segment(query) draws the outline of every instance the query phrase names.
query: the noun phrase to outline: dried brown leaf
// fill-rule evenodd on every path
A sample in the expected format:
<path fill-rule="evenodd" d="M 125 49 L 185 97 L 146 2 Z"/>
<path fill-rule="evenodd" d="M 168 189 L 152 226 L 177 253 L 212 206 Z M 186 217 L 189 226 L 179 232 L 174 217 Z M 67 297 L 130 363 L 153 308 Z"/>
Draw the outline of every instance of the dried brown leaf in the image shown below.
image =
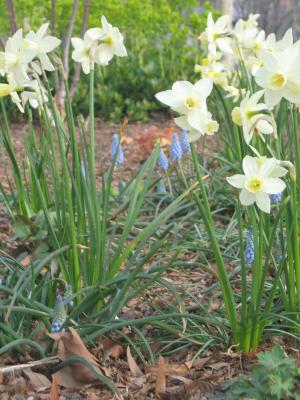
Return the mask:
<path fill-rule="evenodd" d="M 123 354 L 124 350 L 122 346 L 114 341 L 110 339 L 102 339 L 100 342 L 103 347 L 106 356 L 110 356 L 117 360 Z"/>
<path fill-rule="evenodd" d="M 158 395 L 159 394 L 164 394 L 166 391 L 166 377 L 165 362 L 163 357 L 159 355 L 157 374 L 155 389 L 155 393 Z"/>
<path fill-rule="evenodd" d="M 59 394 L 57 380 L 55 375 L 52 375 L 52 380 L 50 396 L 50 400 L 59 400 Z"/>
<path fill-rule="evenodd" d="M 165 364 L 165 372 L 167 376 L 174 375 L 180 375 L 178 376 L 186 375 L 189 371 L 190 368 L 185 363 L 181 364 Z M 157 374 L 158 373 L 159 365 L 149 365 L 145 367 L 145 373 Z"/>
<path fill-rule="evenodd" d="M 23 372 L 29 380 L 30 381 L 30 385 L 37 390 L 40 389 L 47 389 L 51 387 L 51 383 L 49 379 L 44 375 L 36 372 L 34 372 L 30 369 L 24 369 Z"/>
<path fill-rule="evenodd" d="M 74 328 L 70 327 L 68 332 L 51 334 L 48 334 L 50 337 L 58 342 L 58 357 L 62 360 L 66 360 L 73 356 L 78 356 L 84 358 L 98 373 L 102 374 L 95 356 L 88 350 L 79 335 Z M 81 387 L 83 383 L 91 382 L 95 380 L 95 376 L 90 370 L 80 363 L 75 362 L 69 366 L 60 370 L 54 375 L 56 378 L 57 384 L 69 388 Z"/>
<path fill-rule="evenodd" d="M 127 359 L 128 365 L 130 370 L 134 377 L 135 376 L 142 376 L 143 374 L 142 372 L 135 361 L 131 354 L 131 351 L 129 345 L 127 348 Z"/>

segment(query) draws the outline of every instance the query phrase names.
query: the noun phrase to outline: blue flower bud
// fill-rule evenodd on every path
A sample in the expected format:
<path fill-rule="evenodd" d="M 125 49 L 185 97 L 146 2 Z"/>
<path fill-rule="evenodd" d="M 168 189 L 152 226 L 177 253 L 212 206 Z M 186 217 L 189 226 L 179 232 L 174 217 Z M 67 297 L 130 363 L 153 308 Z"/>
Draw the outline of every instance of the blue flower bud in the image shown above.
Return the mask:
<path fill-rule="evenodd" d="M 161 148 L 159 154 L 157 161 L 158 166 L 163 170 L 167 170 L 169 166 L 169 162 L 163 150 Z"/>
<path fill-rule="evenodd" d="M 273 204 L 280 203 L 282 200 L 282 194 L 281 192 L 276 194 L 271 194 L 269 195 L 271 203 Z"/>
<path fill-rule="evenodd" d="M 189 153 L 191 152 L 191 148 L 189 143 L 188 141 L 188 137 L 187 132 L 184 128 L 181 133 L 180 140 L 181 150 L 182 148 L 183 153 Z"/>
<path fill-rule="evenodd" d="M 120 144 L 119 135 L 117 134 L 113 134 L 112 138 L 111 155 L 112 161 L 114 161 L 116 157 L 116 165 L 120 165 L 124 163 L 124 154 L 121 143 Z"/>
<path fill-rule="evenodd" d="M 175 132 L 172 137 L 172 143 L 170 149 L 170 154 L 171 160 L 175 162 L 181 159 L 183 155 L 183 152 L 179 142 L 178 136 Z"/>
<path fill-rule="evenodd" d="M 254 249 L 254 242 L 253 233 L 253 229 L 251 226 L 248 231 L 248 235 L 247 239 L 244 253 L 247 264 L 252 264 L 254 260 L 254 254 L 255 256 Z"/>

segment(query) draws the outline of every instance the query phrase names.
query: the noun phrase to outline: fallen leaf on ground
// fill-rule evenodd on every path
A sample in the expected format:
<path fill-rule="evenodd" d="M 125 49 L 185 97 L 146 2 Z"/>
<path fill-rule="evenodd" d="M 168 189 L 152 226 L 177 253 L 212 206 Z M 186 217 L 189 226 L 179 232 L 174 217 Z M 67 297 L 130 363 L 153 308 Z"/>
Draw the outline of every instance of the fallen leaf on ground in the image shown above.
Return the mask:
<path fill-rule="evenodd" d="M 37 390 L 40 389 L 46 389 L 51 387 L 51 383 L 49 379 L 44 375 L 43 374 L 34 372 L 30 369 L 24 369 L 23 371 L 24 375 L 28 378 L 32 387 Z"/>
<path fill-rule="evenodd" d="M 135 361 L 131 354 L 131 351 L 129 345 L 127 348 L 127 360 L 129 368 L 131 372 L 134 376 L 142 376 L 143 374 L 142 372 Z"/>
<path fill-rule="evenodd" d="M 79 335 L 74 328 L 70 327 L 68 332 L 58 333 L 49 333 L 48 336 L 58 342 L 58 357 L 63 361 L 68 359 L 74 356 L 78 356 L 84 358 L 98 373 L 103 375 L 103 373 L 100 369 L 95 356 L 89 352 Z M 53 375 L 56 379 L 57 384 L 69 388 L 79 387 L 86 383 L 97 380 L 95 376 L 90 370 L 80 363 L 75 362 L 69 366 L 62 369 Z"/>
<path fill-rule="evenodd" d="M 167 376 L 176 375 L 184 375 L 188 373 L 190 368 L 185 363 L 181 364 L 165 364 L 165 372 Z M 149 365 L 145 367 L 145 373 L 149 373 L 156 374 L 158 373 L 159 365 Z"/>
<path fill-rule="evenodd" d="M 102 339 L 100 342 L 101 346 L 102 345 L 106 356 L 110 356 L 117 360 L 123 354 L 124 350 L 122 346 L 114 341 L 110 339 Z"/>
<path fill-rule="evenodd" d="M 156 395 L 163 394 L 166 392 L 166 377 L 165 362 L 163 357 L 159 355 L 157 374 L 155 390 Z"/>
<path fill-rule="evenodd" d="M 50 396 L 50 400 L 59 400 L 59 395 L 57 381 L 55 374 L 54 376 L 53 374 L 52 379 L 51 389 Z"/>

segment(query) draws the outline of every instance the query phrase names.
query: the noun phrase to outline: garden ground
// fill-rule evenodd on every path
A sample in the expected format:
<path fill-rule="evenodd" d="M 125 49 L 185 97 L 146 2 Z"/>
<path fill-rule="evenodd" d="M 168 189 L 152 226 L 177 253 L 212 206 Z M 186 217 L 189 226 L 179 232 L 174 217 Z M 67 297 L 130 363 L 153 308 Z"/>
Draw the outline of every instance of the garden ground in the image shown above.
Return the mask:
<path fill-rule="evenodd" d="M 90 350 L 100 364 L 101 371 L 118 386 L 123 399 L 190 399 L 210 399 L 217 389 L 220 382 L 245 372 L 245 368 L 256 361 L 256 355 L 252 353 L 235 353 L 233 349 L 222 349 L 206 350 L 191 363 L 193 356 L 199 349 L 190 350 L 183 349 L 168 357 L 156 360 L 156 364 L 144 368 L 137 365 L 127 348 L 113 338 L 99 340 L 94 348 Z M 11 354 L 0 359 L 0 399 L 85 399 L 112 399 L 112 393 L 103 386 L 85 381 L 81 389 L 75 391 L 69 388 L 58 389 L 55 383 L 51 385 L 51 372 L 58 360 L 54 357 L 40 365 L 35 365 L 29 354 L 16 358 Z M 131 124 L 126 126 L 123 137 L 123 145 L 126 162 L 116 173 L 115 180 L 128 178 L 148 156 L 153 147 L 156 137 L 162 136 L 166 143 L 170 142 L 171 135 L 174 130 L 174 123 L 154 120 L 146 124 Z M 188 288 L 198 299 L 202 299 L 204 291 L 215 283 L 211 274 L 198 268 L 189 269 L 179 268 L 165 273 L 165 277 L 182 293 Z M 31 250 L 30 242 L 12 241 L 13 231 L 6 214 L 2 208 L 0 218 L 0 247 L 21 261 L 24 266 L 30 264 Z M 119 127 L 97 120 L 96 127 L 98 148 L 97 153 L 98 159 L 102 150 L 104 155 L 104 160 L 97 165 L 103 165 L 103 171 L 110 161 L 111 134 Z M 122 319 L 136 319 L 151 315 L 151 309 L 143 297 L 133 300 L 125 306 L 122 312 Z M 14 124 L 12 128 L 17 152 L 20 158 L 24 157 L 23 134 L 25 127 L 21 124 Z M 298 359 L 299 352 L 293 342 L 277 337 L 274 341 L 265 344 L 264 348 L 270 348 L 276 343 L 284 344 L 286 351 Z M 163 299 L 172 302 L 170 293 L 158 293 L 154 290 L 145 294 L 154 303 L 161 303 Z M 184 254 L 181 258 L 189 261 L 191 266 L 197 254 Z M 74 369 L 66 376 L 58 376 L 58 382 L 74 376 Z M 86 349 L 77 343 L 75 354 L 80 355 Z M 127 327 L 123 332 L 134 339 L 134 333 Z M 215 311 L 220 305 L 217 300 L 209 305 Z M 32 363 L 32 367 L 21 370 L 18 365 Z M 154 333 L 152 327 L 148 332 L 144 332 L 145 336 L 150 339 Z M 15 366 L 12 373 L 5 373 L 5 368 L 10 365 Z M 209 139 L 208 148 L 213 149 L 215 139 Z M 79 365 L 77 374 L 82 375 L 84 367 Z M 0 180 L 5 183 L 5 176 L 2 169 Z M 35 339 L 42 344 L 42 338 Z M 159 346 L 154 341 L 152 346 Z M 98 177 L 102 171 L 98 170 Z M 190 301 L 189 306 L 193 305 Z"/>

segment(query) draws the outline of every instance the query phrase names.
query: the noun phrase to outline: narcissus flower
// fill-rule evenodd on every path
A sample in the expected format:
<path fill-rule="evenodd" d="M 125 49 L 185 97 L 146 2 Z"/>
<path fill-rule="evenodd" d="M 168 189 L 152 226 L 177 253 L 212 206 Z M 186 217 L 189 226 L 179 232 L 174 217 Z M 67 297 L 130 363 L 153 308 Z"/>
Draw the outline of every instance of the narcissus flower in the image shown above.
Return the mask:
<path fill-rule="evenodd" d="M 85 74 L 89 74 L 94 67 L 95 59 L 95 54 L 100 36 L 101 36 L 101 32 L 100 28 L 94 28 L 87 30 L 85 34 L 83 39 L 79 38 L 72 38 L 71 41 L 74 48 L 72 54 L 72 58 L 74 61 L 82 64 L 82 69 Z"/>
<path fill-rule="evenodd" d="M 213 88 L 213 81 L 209 78 L 204 78 L 193 84 L 187 81 L 178 81 L 173 84 L 172 89 L 157 93 L 156 98 L 163 103 L 171 107 L 171 109 L 182 115 L 175 119 L 175 123 L 180 127 L 187 130 L 189 133 L 189 140 L 192 141 L 190 137 L 192 131 L 198 137 L 206 133 L 213 132 L 215 127 L 215 121 L 211 120 L 211 115 L 207 110 L 206 100 Z M 214 128 L 211 123 L 214 122 Z"/>
<path fill-rule="evenodd" d="M 285 189 L 286 185 L 280 178 L 287 172 L 284 168 L 278 167 L 278 161 L 274 158 L 256 157 L 246 156 L 243 160 L 243 167 L 244 175 L 238 174 L 227 178 L 228 183 L 237 188 L 242 189 L 239 197 L 242 204 L 246 206 L 256 203 L 259 208 L 266 213 L 270 213 L 270 205 L 271 203 L 269 195 L 281 193 Z"/>
<path fill-rule="evenodd" d="M 232 49 L 230 45 L 230 38 L 228 37 L 229 33 L 229 16 L 227 15 L 220 17 L 215 23 L 211 13 L 209 13 L 207 20 L 207 27 L 204 33 L 199 38 L 203 40 L 208 42 L 208 49 L 211 54 L 216 54 L 217 48 L 223 52 L 228 53 L 233 53 Z"/>
<path fill-rule="evenodd" d="M 18 85 L 13 79 L 9 77 L 8 79 L 8 83 L 0 83 L 0 98 L 3 97 L 10 96 L 13 102 L 18 108 L 21 112 L 25 112 L 21 104 L 21 100 L 17 92 L 19 90 L 21 90 Z"/>
<path fill-rule="evenodd" d="M 47 54 L 51 52 L 60 45 L 61 41 L 57 38 L 53 36 L 45 36 L 49 26 L 49 23 L 45 23 L 39 28 L 37 32 L 30 31 L 26 36 L 23 45 L 26 48 L 34 50 L 41 63 L 43 69 L 47 71 L 54 71 L 54 67 L 51 62 Z"/>
<path fill-rule="evenodd" d="M 110 62 L 114 55 L 121 57 L 127 56 L 127 52 L 125 47 L 123 43 L 124 39 L 118 28 L 113 26 L 107 22 L 107 21 L 104 15 L 101 19 L 102 25 L 100 40 L 101 42 L 97 49 L 95 56 L 100 65 L 106 65 Z"/>
<path fill-rule="evenodd" d="M 218 131 L 219 126 L 218 122 L 212 119 L 212 114 L 207 111 L 205 112 L 199 113 L 198 124 L 196 130 L 189 122 L 187 116 L 183 116 L 174 118 L 175 123 L 180 127 L 188 132 L 188 139 L 190 143 L 197 140 L 203 135 L 212 135 Z"/>
<path fill-rule="evenodd" d="M 265 102 L 268 107 L 272 107 L 278 104 L 282 98 L 284 98 L 292 103 L 296 103 L 300 102 L 300 71 L 299 67 L 300 63 L 300 47 L 297 43 L 280 52 L 273 54 L 265 50 L 261 51 L 260 55 L 263 65 L 255 74 L 255 79 L 258 85 L 265 89 Z"/>
<path fill-rule="evenodd" d="M 29 80 L 27 73 L 28 63 L 31 62 L 36 55 L 36 50 L 29 48 L 24 48 L 23 41 L 23 36 L 22 29 L 18 29 L 12 37 L 8 39 L 5 47 L 5 51 L 0 53 L 0 69 L 6 73 L 12 75 L 13 80 L 18 84 L 23 84 L 24 80 Z"/>
<path fill-rule="evenodd" d="M 106 19 L 103 15 L 101 20 L 102 24 L 102 28 L 93 28 L 86 31 L 83 39 L 77 38 L 72 38 L 72 44 L 74 48 L 72 55 L 72 59 L 76 62 L 81 63 L 84 74 L 89 74 L 92 69 L 94 69 L 94 64 L 106 65 L 110 62 L 114 55 L 121 57 L 128 55 L 126 49 L 123 43 L 124 39 L 118 28 L 114 27 L 106 21 Z"/>
<path fill-rule="evenodd" d="M 263 112 L 267 112 L 267 106 L 263 103 L 259 103 L 260 98 L 264 95 L 264 90 L 261 90 L 250 96 L 249 92 L 240 104 L 240 107 L 235 107 L 232 112 L 232 119 L 234 123 L 238 125 L 243 127 L 243 132 L 246 143 L 249 144 L 253 136 L 255 128 L 260 134 L 272 134 L 274 131 L 273 126 L 266 120 L 267 116 Z"/>

